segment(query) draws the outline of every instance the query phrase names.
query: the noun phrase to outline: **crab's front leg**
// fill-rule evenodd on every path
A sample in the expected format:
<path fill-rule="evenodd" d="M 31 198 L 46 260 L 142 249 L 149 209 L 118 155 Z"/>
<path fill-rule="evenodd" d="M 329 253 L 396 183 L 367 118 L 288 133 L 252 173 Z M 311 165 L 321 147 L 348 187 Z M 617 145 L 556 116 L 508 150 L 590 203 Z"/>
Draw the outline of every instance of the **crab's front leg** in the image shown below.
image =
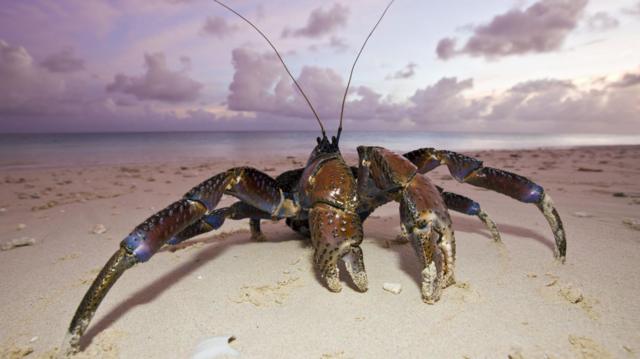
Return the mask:
<path fill-rule="evenodd" d="M 371 177 L 378 188 L 389 193 L 395 193 L 395 200 L 400 203 L 401 221 L 423 265 L 422 278 L 422 292 L 423 300 L 431 305 L 440 299 L 442 289 L 454 283 L 455 247 L 455 240 L 447 208 L 438 190 L 426 177 L 418 175 L 416 166 L 405 158 L 399 155 L 380 147 L 369 147 L 359 146 L 358 151 L 360 158 L 360 167 L 358 177 L 359 185 L 366 186 L 364 183 Z M 366 190 L 360 186 L 359 191 Z"/>
<path fill-rule="evenodd" d="M 135 264 L 149 260 L 152 255 L 167 242 L 215 209 L 223 193 L 234 196 L 254 207 L 275 217 L 281 218 L 295 215 L 300 208 L 290 200 L 286 199 L 274 180 L 266 174 L 251 168 L 241 167 L 228 170 L 215 176 L 195 187 L 180 200 L 150 217 L 136 228 L 121 242 L 120 247 L 103 268 L 84 296 L 70 324 L 68 332 L 60 352 L 67 355 L 77 352 L 81 338 L 88 326 L 99 305 L 107 293 L 123 272 Z"/>
<path fill-rule="evenodd" d="M 457 181 L 488 189 L 508 196 L 522 202 L 535 204 L 542 213 L 549 224 L 555 237 L 555 243 L 554 256 L 563 263 L 566 258 L 566 234 L 560 217 L 549 195 L 542 187 L 527 178 L 520 175 L 503 170 L 484 166 L 482 161 L 455 152 L 430 148 L 422 148 L 403 155 L 417 166 L 419 173 L 425 173 L 441 165 L 446 165 L 450 173 Z"/>
<path fill-rule="evenodd" d="M 362 226 L 358 215 L 325 203 L 317 203 L 309 212 L 309 222 L 311 237 L 311 241 L 315 251 L 314 260 L 321 276 L 325 278 L 328 288 L 334 292 L 340 292 L 342 287 L 339 278 L 338 260 L 342 260 L 358 290 L 366 291 L 368 287 L 368 282 L 365 270 L 362 251 L 360 245 L 363 239 Z"/>

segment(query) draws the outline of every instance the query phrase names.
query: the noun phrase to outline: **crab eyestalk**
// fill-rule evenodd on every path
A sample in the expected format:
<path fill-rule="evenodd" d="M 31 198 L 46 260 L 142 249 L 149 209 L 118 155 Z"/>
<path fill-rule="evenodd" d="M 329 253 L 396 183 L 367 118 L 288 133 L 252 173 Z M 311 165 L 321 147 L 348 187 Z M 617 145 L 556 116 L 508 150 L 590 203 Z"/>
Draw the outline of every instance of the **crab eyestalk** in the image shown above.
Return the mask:
<path fill-rule="evenodd" d="M 79 349 L 80 339 L 86 330 L 99 305 L 106 295 L 109 290 L 122 274 L 126 270 L 132 267 L 137 261 L 134 255 L 127 252 L 126 248 L 119 248 L 109 260 L 100 272 L 83 298 L 72 320 L 63 344 L 61 348 L 60 353 L 68 356 L 76 353 Z"/>

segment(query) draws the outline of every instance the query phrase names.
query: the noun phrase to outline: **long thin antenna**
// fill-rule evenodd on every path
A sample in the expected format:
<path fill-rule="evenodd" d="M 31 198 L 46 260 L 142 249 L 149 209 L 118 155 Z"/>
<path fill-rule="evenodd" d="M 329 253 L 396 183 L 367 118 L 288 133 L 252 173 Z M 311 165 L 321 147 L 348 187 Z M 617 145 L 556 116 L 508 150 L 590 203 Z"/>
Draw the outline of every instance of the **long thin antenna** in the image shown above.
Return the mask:
<path fill-rule="evenodd" d="M 372 35 L 395 0 L 391 0 L 386 7 L 376 23 L 366 38 L 356 57 L 356 58 L 352 66 L 347 84 L 344 94 L 342 103 L 341 108 L 340 118 L 340 122 L 337 135 L 337 140 L 339 140 L 342 130 L 343 118 L 346 100 L 351 82 L 355 67 L 357 63 L 359 58 L 363 51 L 368 41 Z"/>
<path fill-rule="evenodd" d="M 317 121 L 320 126 L 323 136 L 326 137 L 325 129 L 316 111 L 307 96 L 302 89 L 291 73 L 289 69 L 277 49 L 263 32 L 249 20 L 239 13 L 230 7 L 218 0 L 212 0 L 222 6 L 236 15 L 242 19 L 255 29 L 267 42 L 274 51 L 290 77 L 293 81 L 295 85 L 302 95 L 306 101 L 314 115 Z"/>

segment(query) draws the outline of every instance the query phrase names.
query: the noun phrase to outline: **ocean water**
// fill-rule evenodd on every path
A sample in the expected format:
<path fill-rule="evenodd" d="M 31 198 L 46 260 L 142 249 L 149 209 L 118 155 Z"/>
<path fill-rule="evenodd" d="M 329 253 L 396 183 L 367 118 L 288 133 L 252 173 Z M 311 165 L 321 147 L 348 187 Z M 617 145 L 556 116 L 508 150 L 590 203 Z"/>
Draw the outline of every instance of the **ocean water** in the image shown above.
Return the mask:
<path fill-rule="evenodd" d="M 232 158 L 237 160 L 261 158 L 308 155 L 315 145 L 318 132 L 182 132 L 154 133 L 98 133 L 66 134 L 0 134 L 0 169 L 55 167 L 168 162 L 176 162 L 211 159 Z M 348 131 L 343 134 L 340 145 L 342 152 L 354 153 L 358 145 L 374 145 L 381 146 L 400 152 L 404 152 L 423 147 L 431 147 L 459 151 L 493 149 L 561 148 L 579 146 L 608 145 L 640 145 L 640 135 L 560 134 L 503 134 L 404 132 L 380 132 Z"/>

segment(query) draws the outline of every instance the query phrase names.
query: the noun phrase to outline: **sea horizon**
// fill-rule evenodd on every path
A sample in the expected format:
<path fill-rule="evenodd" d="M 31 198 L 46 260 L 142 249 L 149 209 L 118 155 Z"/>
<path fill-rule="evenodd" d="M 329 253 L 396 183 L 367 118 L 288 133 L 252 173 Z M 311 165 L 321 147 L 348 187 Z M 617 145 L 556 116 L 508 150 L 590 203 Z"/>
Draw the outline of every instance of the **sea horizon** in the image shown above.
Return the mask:
<path fill-rule="evenodd" d="M 237 162 L 267 156 L 307 156 L 315 146 L 319 131 L 244 131 L 114 132 L 8 133 L 0 133 L 0 169 L 7 169 L 104 165 L 168 162 L 175 162 L 227 158 L 234 156 Z M 354 153 L 358 145 L 382 146 L 398 152 L 405 152 L 424 147 L 460 151 L 550 148 L 563 148 L 589 146 L 622 145 L 640 145 L 640 135 L 571 133 L 567 134 L 519 133 L 400 131 L 345 131 L 339 144 L 343 153 Z"/>

